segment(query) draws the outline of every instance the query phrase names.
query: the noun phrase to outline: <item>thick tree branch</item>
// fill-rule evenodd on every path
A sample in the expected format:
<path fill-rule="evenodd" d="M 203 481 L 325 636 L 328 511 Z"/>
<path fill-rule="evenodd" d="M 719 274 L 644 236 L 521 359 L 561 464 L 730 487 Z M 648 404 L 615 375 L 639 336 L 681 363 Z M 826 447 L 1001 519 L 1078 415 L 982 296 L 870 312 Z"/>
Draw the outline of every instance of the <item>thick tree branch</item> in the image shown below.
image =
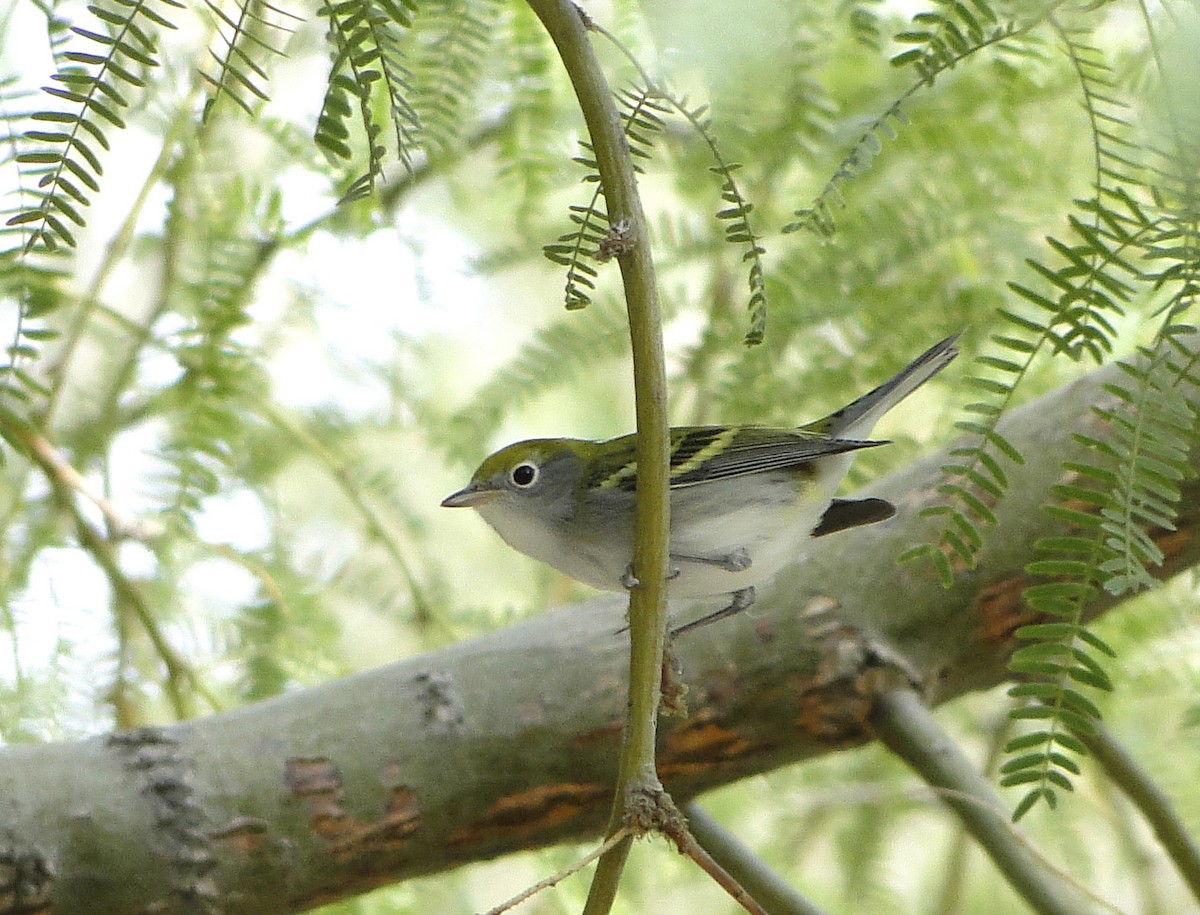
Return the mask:
<path fill-rule="evenodd" d="M 7 747 L 0 756 L 0 788 L 8 836 L 0 860 L 21 878 L 26 898 L 51 900 L 58 915 L 188 910 L 182 900 L 219 899 L 225 915 L 293 912 L 399 880 L 522 849 L 597 835 L 606 823 L 625 708 L 626 637 L 619 634 L 624 600 L 611 595 L 556 611 L 492 634 L 336 682 L 185 724 L 72 743 Z M 741 778 L 873 738 L 872 716 L 882 694 L 915 683 L 932 705 L 1003 681 L 1014 630 L 1031 618 L 1019 597 L 1033 541 L 1058 530 L 1038 507 L 1065 460 L 1084 457 L 1073 433 L 1107 434 L 1090 407 L 1109 397 L 1100 385 L 1119 376 L 1109 367 L 1010 414 L 1002 429 L 1028 460 L 1008 470 L 1013 489 L 996 508 L 998 519 L 977 569 L 960 572 L 953 588 L 943 591 L 931 570 L 894 564 L 894 557 L 923 533 L 915 512 L 934 498 L 943 451 L 870 487 L 899 506 L 898 519 L 814 541 L 809 555 L 762 592 L 756 608 L 742 618 L 689 633 L 675 646 L 689 690 L 690 717 L 662 722 L 658 737 L 659 773 L 677 801 Z M 1167 557 L 1162 578 L 1200 562 L 1200 483 L 1192 479 L 1185 490 L 1177 531 L 1152 533 Z M 676 612 L 700 613 L 705 607 L 675 607 Z"/>

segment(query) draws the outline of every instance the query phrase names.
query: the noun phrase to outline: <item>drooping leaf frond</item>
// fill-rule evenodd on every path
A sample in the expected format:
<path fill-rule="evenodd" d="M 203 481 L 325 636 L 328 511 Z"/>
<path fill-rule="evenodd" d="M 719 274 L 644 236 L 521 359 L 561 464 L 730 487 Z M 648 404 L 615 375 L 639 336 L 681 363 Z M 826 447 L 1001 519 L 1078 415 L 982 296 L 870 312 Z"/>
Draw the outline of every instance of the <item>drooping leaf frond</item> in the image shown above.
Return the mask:
<path fill-rule="evenodd" d="M 1119 597 L 1156 584 L 1151 568 L 1165 561 L 1159 538 L 1174 531 L 1182 481 L 1194 475 L 1188 458 L 1198 444 L 1196 327 L 1183 319 L 1200 293 L 1200 207 L 1196 206 L 1195 156 L 1182 119 L 1173 124 L 1176 155 L 1165 157 L 1165 167 L 1155 169 L 1157 207 L 1136 205 L 1128 189 L 1138 184 L 1137 166 L 1114 131 L 1125 127 L 1118 117 L 1096 115 L 1112 102 L 1096 85 L 1106 73 L 1075 34 L 1064 35 L 1085 92 L 1094 134 L 1097 194 L 1083 209 L 1092 219 L 1071 219 L 1079 243 L 1068 245 L 1050 240 L 1066 265 L 1056 269 L 1033 265 L 1058 293 L 1055 302 L 1022 287 L 1013 287 L 1028 301 L 1056 315 L 1060 347 L 1098 361 L 1112 349 L 1115 325 L 1136 291 L 1168 292 L 1153 346 L 1139 348 L 1138 360 L 1119 364 L 1123 377 L 1105 387 L 1113 402 L 1093 408 L 1110 434 L 1082 439 L 1096 459 L 1066 466 L 1078 481 L 1057 486 L 1058 504 L 1049 508 L 1075 532 L 1038 545 L 1050 558 L 1032 563 L 1027 571 L 1055 579 L 1025 592 L 1027 604 L 1050 621 L 1021 628 L 1016 635 L 1031 643 L 1014 654 L 1011 667 L 1031 680 L 1013 693 L 1038 702 L 1013 712 L 1017 718 L 1036 718 L 1045 725 L 1008 746 L 1003 783 L 1030 787 L 1014 813 L 1019 817 L 1043 800 L 1053 807 L 1058 789 L 1071 788 L 1070 776 L 1079 771 L 1068 754 L 1082 752 L 1075 737 L 1089 733 L 1100 712 L 1071 683 L 1106 691 L 1112 688 L 1100 658 L 1115 652 L 1081 624 L 1086 607 L 1103 592 Z"/>
<path fill-rule="evenodd" d="M 637 71 L 644 89 L 637 93 L 633 109 L 629 107 L 629 98 L 623 99 L 629 112 L 626 117 L 626 132 L 633 154 L 643 156 L 650 144 L 647 132 L 662 130 L 661 116 L 669 109 L 659 106 L 656 114 L 643 99 L 656 98 L 666 103 L 683 117 L 692 129 L 703 141 L 714 164 L 709 169 L 722 178 L 721 194 L 723 205 L 716 215 L 718 219 L 727 222 L 724 240 L 743 247 L 743 261 L 750 264 L 748 279 L 750 295 L 747 305 L 751 326 L 742 340 L 747 346 L 761 343 L 764 335 L 767 310 L 767 297 L 762 255 L 766 252 L 749 221 L 753 206 L 742 193 L 734 176 L 740 165 L 728 162 L 718 146 L 708 114 L 708 105 L 689 107 L 686 98 L 677 95 L 652 78 L 635 55 L 613 33 L 593 22 L 589 22 L 589 28 L 603 35 L 627 58 Z M 639 124 L 636 109 L 643 106 L 647 108 L 646 123 Z"/>
<path fill-rule="evenodd" d="M 509 83 L 512 87 L 511 107 L 507 116 L 502 119 L 498 140 L 501 176 L 519 187 L 519 199 L 516 206 L 516 223 L 523 228 L 537 215 L 535 205 L 550 186 L 560 160 L 555 148 L 556 128 L 560 113 L 556 108 L 553 89 L 554 62 L 540 23 L 526 5 L 519 5 L 513 10 L 509 27 L 512 33 Z"/>
<path fill-rule="evenodd" d="M 3 341 L 5 348 L 0 364 L 0 434 L 20 421 L 13 409 L 18 401 L 23 401 L 40 387 L 21 367 L 22 363 L 36 359 L 38 331 L 31 325 L 36 318 L 35 303 L 41 300 L 48 311 L 53 298 L 35 295 L 35 288 L 40 278 L 32 268 L 32 259 L 21 256 L 28 243 L 28 231 L 21 225 L 10 224 L 9 220 L 25 210 L 24 187 L 18 170 L 16 189 L 0 203 L 0 309 L 11 308 L 15 316 L 10 337 Z M 0 80 L 0 167 L 13 162 L 18 154 L 26 106 L 32 94 L 16 87 L 14 79 Z M 20 447 L 19 443 L 6 435 L 11 445 Z M 4 451 L 0 448 L 0 465 L 4 459 Z"/>
<path fill-rule="evenodd" d="M 1120 364 L 1125 378 L 1106 389 L 1118 399 L 1118 407 L 1096 410 L 1112 429 L 1113 441 L 1104 447 L 1117 469 L 1110 491 L 1114 503 L 1102 514 L 1105 545 L 1113 553 L 1101 567 L 1105 591 L 1119 596 L 1154 584 L 1148 567 L 1161 564 L 1165 556 L 1152 535 L 1173 531 L 1182 481 L 1194 476 L 1188 459 L 1192 449 L 1200 445 L 1197 357 L 1189 343 L 1199 332 L 1188 315 L 1200 297 L 1200 182 L 1194 171 L 1200 158 L 1192 147 L 1200 135 L 1200 118 L 1194 125 L 1180 119 L 1173 128 L 1177 151 L 1154 168 L 1160 217 L 1153 222 L 1145 219 L 1138 240 L 1142 257 L 1138 279 L 1168 297 L 1158 311 L 1163 322 L 1152 346 L 1139 349 L 1139 361 Z"/>
<path fill-rule="evenodd" d="M 750 314 L 750 327 L 743 341 L 748 345 L 757 345 L 763 341 L 767 315 L 767 300 L 762 257 L 766 253 L 750 224 L 749 217 L 754 205 L 747 201 L 737 186 L 733 173 L 741 167 L 738 163 L 727 163 L 719 150 L 711 129 L 711 121 L 706 117 L 707 105 L 689 109 L 685 100 L 672 99 L 673 105 L 704 140 L 715 163 L 710 170 L 722 178 L 721 196 L 725 206 L 716 214 L 718 219 L 726 222 L 725 233 L 726 241 L 744 247 L 743 261 L 749 263 L 748 285 L 750 293 L 747 307 Z"/>
<path fill-rule="evenodd" d="M 253 220 L 278 221 L 278 204 L 242 187 L 229 187 L 203 201 L 210 208 L 204 244 L 192 247 L 192 258 L 180 266 L 183 282 L 180 290 L 181 310 L 191 315 L 187 324 L 165 341 L 182 372 L 158 400 L 170 431 L 157 452 L 164 469 L 158 474 L 164 516 L 189 531 L 206 498 L 216 493 L 228 467 L 237 461 L 239 436 L 243 428 L 247 400 L 267 388 L 254 350 L 242 341 L 242 331 L 251 321 L 248 311 L 261 265 L 259 239 L 247 234 L 246 224 Z"/>
<path fill-rule="evenodd" d="M 1023 457 L 997 428 L 997 422 L 1011 403 L 1017 384 L 1026 373 L 1035 357 L 1050 337 L 1045 329 L 1013 312 L 1001 311 L 1004 317 L 1027 334 L 1036 334 L 1035 339 L 1005 334 L 992 335 L 992 342 L 1003 351 L 1003 355 L 986 355 L 978 358 L 978 364 L 986 370 L 967 379 L 971 386 L 987 395 L 987 399 L 970 402 L 963 408 L 972 418 L 959 421 L 956 426 L 969 436 L 966 443 L 951 450 L 954 460 L 942 466 L 943 478 L 937 489 L 947 501 L 923 509 L 920 516 L 942 518 L 943 526 L 935 542 L 918 544 L 903 552 L 899 561 L 907 562 L 920 559 L 932 562 L 943 584 L 948 587 L 954 580 L 956 568 L 972 568 L 985 541 L 981 526 L 995 523 L 993 507 L 1004 496 L 1009 484 L 1005 464 L 1023 464 Z"/>
<path fill-rule="evenodd" d="M 1096 460 L 1064 467 L 1074 478 L 1053 488 L 1057 503 L 1046 509 L 1071 529 L 1069 534 L 1044 539 L 1034 546 L 1047 557 L 1030 563 L 1025 571 L 1048 580 L 1029 588 L 1022 594 L 1030 609 L 1046 620 L 1021 627 L 1014 634 L 1028 644 L 1014 652 L 1009 667 L 1027 681 L 1009 692 L 1013 697 L 1032 702 L 1014 709 L 1014 719 L 1037 722 L 1038 728 L 1011 741 L 1005 748 L 1010 757 L 1002 767 L 1002 784 L 1029 788 L 1013 814 L 1018 819 L 1041 800 L 1054 807 L 1059 789 L 1071 790 L 1071 777 L 1080 771 L 1071 756 L 1086 753 L 1077 737 L 1093 733 L 1100 711 L 1079 689 L 1112 690 L 1103 660 L 1117 656 L 1110 646 L 1083 625 L 1085 610 L 1103 591 L 1119 596 L 1157 584 L 1148 567 L 1161 564 L 1165 556 L 1155 536 L 1173 532 L 1181 481 L 1192 474 L 1187 455 L 1197 443 L 1195 354 L 1182 340 L 1197 333 L 1196 328 L 1185 325 L 1165 326 L 1155 347 L 1141 349 L 1139 363 L 1119 363 L 1127 381 L 1105 386 L 1115 403 L 1094 408 L 1112 432 L 1109 438 L 1084 437 Z"/>
<path fill-rule="evenodd" d="M 1125 114 L 1130 106 L 1118 98 L 1119 90 L 1101 51 L 1091 44 L 1089 32 L 1080 26 L 1073 26 L 1052 16 L 1050 22 L 1065 49 L 1080 86 L 1084 106 L 1088 119 L 1093 149 L 1094 177 L 1093 182 L 1097 196 L 1112 195 L 1121 197 L 1123 189 L 1140 183 L 1141 164 L 1133 158 L 1136 148 L 1127 135 L 1131 129 Z"/>
<path fill-rule="evenodd" d="M 1129 379 L 1128 385 L 1109 384 L 1108 391 L 1122 400 L 1124 409 L 1105 409 L 1097 411 L 1113 428 L 1114 440 L 1105 447 L 1118 464 L 1111 491 L 1113 503 L 1102 512 L 1105 544 L 1114 555 L 1101 564 L 1104 589 L 1117 596 L 1155 585 L 1147 566 L 1160 565 L 1165 557 L 1152 536 L 1151 530 L 1173 531 L 1181 481 L 1192 474 L 1186 458 L 1194 441 L 1195 410 L 1170 363 L 1171 348 L 1163 344 L 1158 351 L 1143 349 L 1144 366 L 1121 365 Z"/>
<path fill-rule="evenodd" d="M 482 69 L 498 30 L 496 25 L 501 6 L 496 0 L 423 0 L 415 34 L 417 45 L 414 68 L 415 107 L 420 116 L 426 148 L 447 151 L 456 146 L 467 125 L 463 114 L 479 91 Z"/>
<path fill-rule="evenodd" d="M 1005 308 L 998 312 L 1013 330 L 991 338 L 1005 353 L 980 357 L 979 364 L 990 371 L 971 378 L 971 384 L 989 397 L 963 407 L 973 417 L 956 424 L 971 437 L 966 444 L 955 449 L 955 461 L 942 467 L 946 476 L 939 489 L 948 501 L 925 509 L 922 514 L 946 519 L 937 545 L 918 545 L 902 555 L 905 562 L 919 557 L 933 561 L 944 584 L 949 585 L 954 576 L 951 554 L 967 568 L 972 567 L 985 539 L 979 525 L 991 523 L 994 518 L 989 504 L 1002 498 L 1008 484 L 1003 462 L 1022 463 L 1022 458 L 995 425 L 1013 401 L 1014 391 L 1038 354 L 1048 345 L 1052 352 L 1087 353 L 1099 362 L 1111 348 L 1115 330 L 1110 318 L 1120 314 L 1133 288 L 1119 278 L 1121 273 L 1137 278 L 1138 270 L 1131 261 L 1153 228 L 1147 216 L 1132 199 L 1124 196 L 1125 212 L 1102 206 L 1098 199 L 1077 202 L 1083 212 L 1099 215 L 1095 225 L 1073 214 L 1068 221 L 1078 240 L 1072 245 L 1050 237 L 1048 244 L 1062 259 L 1055 269 L 1032 260 L 1028 263 L 1049 288 L 1045 293 L 1012 281 L 1009 288 L 1037 309 L 1033 317 Z"/>
<path fill-rule="evenodd" d="M 270 57 L 281 53 L 269 39 L 272 32 L 289 32 L 277 18 L 296 20 L 300 18 L 265 0 L 239 0 L 232 16 L 215 0 L 205 0 L 205 4 L 219 24 L 217 30 L 220 48 L 209 52 L 217 66 L 215 75 L 201 70 L 201 77 L 212 86 L 212 93 L 204 104 L 203 120 L 207 120 L 222 97 L 226 96 L 248 114 L 253 114 L 254 99 L 260 102 L 269 100 L 265 85 L 269 79 L 268 73 L 257 59 L 259 52 Z"/>
<path fill-rule="evenodd" d="M 868 168 L 883 148 L 883 140 L 896 138 L 896 125 L 904 125 L 908 121 L 902 110 L 903 103 L 923 84 L 917 84 L 908 94 L 894 103 L 866 129 L 842 160 L 817 196 L 805 207 L 795 211 L 796 220 L 785 225 L 781 231 L 786 234 L 804 229 L 830 239 L 837 229 L 832 207 L 845 207 L 841 189 L 844 184 Z"/>
<path fill-rule="evenodd" d="M 880 20 L 879 9 L 883 0 L 853 0 L 842 5 L 853 35 L 856 41 L 865 47 L 878 52 L 883 44 L 883 26 Z"/>
<path fill-rule="evenodd" d="M 996 425 L 1037 355 L 1047 350 L 1102 364 L 1116 348 L 1119 327 L 1133 306 L 1170 290 L 1159 335 L 1138 362 L 1120 365 L 1125 377 L 1107 388 L 1114 401 L 1096 408 L 1109 436 L 1083 439 L 1093 458 L 1064 467 L 1069 479 L 1055 487 L 1047 511 L 1068 529 L 1035 545 L 1042 555 L 1025 569 L 1039 581 L 1022 594 L 1034 620 L 1014 633 L 1024 644 L 1013 653 L 1010 667 L 1024 680 L 1011 694 L 1022 702 L 1012 716 L 1035 726 L 1008 744 L 1002 784 L 1028 789 L 1014 812 L 1018 818 L 1043 801 L 1053 807 L 1061 790 L 1070 790 L 1086 737 L 1101 713 L 1085 691 L 1112 689 L 1104 661 L 1114 651 L 1084 625 L 1095 602 L 1105 593 L 1121 596 L 1154 583 L 1152 569 L 1164 560 L 1158 537 L 1173 530 L 1181 483 L 1190 474 L 1189 455 L 1197 442 L 1195 357 L 1184 339 L 1196 331 L 1180 317 L 1195 301 L 1199 263 L 1196 230 L 1192 166 L 1164 168 L 1155 183 L 1181 190 L 1176 194 L 1154 187 L 1152 202 L 1113 77 L 1085 29 L 1050 18 L 1080 87 L 1092 148 L 1094 196 L 1076 202 L 1067 237 L 1046 239 L 1052 259 L 1028 259 L 1037 281 L 1008 283 L 1026 307 L 998 311 L 1010 329 L 991 337 L 1003 352 L 978 359 L 985 371 L 971 382 L 988 397 L 965 407 L 971 418 L 957 425 L 971 436 L 945 467 L 940 490 L 947 502 L 924 511 L 944 520 L 936 545 L 918 545 L 903 556 L 930 559 L 947 586 L 960 568 L 972 568 L 984 543 L 983 528 L 994 520 L 993 508 L 1007 494 L 1008 463 L 1022 460 Z M 942 53 L 961 48 L 963 32 L 943 25 Z M 1185 151 L 1191 147 L 1176 124 L 1174 148 Z"/>
<path fill-rule="evenodd" d="M 589 202 L 584 206 L 572 205 L 570 219 L 578 228 L 559 237 L 555 243 L 544 246 L 543 252 L 550 261 L 567 268 L 564 305 L 569 310 L 578 310 L 590 304 L 597 269 L 591 265 L 602 260 L 602 249 L 614 228 L 610 224 L 607 212 L 599 207 L 603 193 L 596 161 L 590 143 L 580 141 L 585 153 L 574 160 L 589 170 L 583 181 L 594 186 Z M 634 159 L 649 159 L 653 135 L 663 130 L 662 115 L 670 110 L 655 87 L 643 86 L 618 93 L 625 133 Z"/>
<path fill-rule="evenodd" d="M 913 45 L 891 58 L 893 66 L 911 66 L 926 85 L 931 85 L 938 76 L 954 67 L 980 49 L 1004 40 L 1016 31 L 1012 16 L 986 0 L 971 0 L 967 3 L 956 0 L 934 0 L 933 8 L 916 12 L 909 28 L 894 36 L 897 43 Z"/>
<path fill-rule="evenodd" d="M 753 206 L 740 191 L 734 175 L 741 165 L 725 161 L 712 132 L 707 106 L 689 107 L 685 99 L 678 98 L 647 81 L 639 88 L 618 93 L 626 135 L 633 155 L 638 159 L 649 159 L 653 135 L 663 131 L 663 116 L 674 109 L 702 139 L 715 163 L 709 169 L 722 178 L 721 197 L 724 205 L 715 216 L 725 223 L 725 241 L 743 247 L 743 261 L 750 264 L 748 276 L 750 327 L 744 338 L 746 345 L 762 343 L 767 313 L 767 298 L 762 257 L 765 251 L 749 221 Z M 587 307 L 597 271 L 589 262 L 606 261 L 616 227 L 609 225 L 608 215 L 597 206 L 603 194 L 596 163 L 588 144 L 582 143 L 588 154 L 575 160 L 590 170 L 585 180 L 596 185 L 589 205 L 571 207 L 571 220 L 580 227 L 543 248 L 546 258 L 568 269 L 564 304 L 570 310 Z"/>
<path fill-rule="evenodd" d="M 366 171 L 350 182 L 342 201 L 355 200 L 373 193 L 377 181 L 383 177 L 383 163 L 388 150 L 382 137 L 383 130 L 372 104 L 377 94 L 383 95 L 394 136 L 394 154 L 407 168 L 420 121 L 408 97 L 413 91 L 404 58 L 405 49 L 399 30 L 412 26 L 410 12 L 416 10 L 412 0 L 330 0 L 320 10 L 327 23 L 333 66 L 316 130 L 314 141 L 331 156 L 352 161 L 350 118 L 355 114 L 366 143 Z"/>
<path fill-rule="evenodd" d="M 897 41 L 917 45 L 891 58 L 894 66 L 913 66 L 920 78 L 870 123 L 843 158 L 823 188 L 808 205 L 793 212 L 796 219 L 783 227 L 784 234 L 806 229 L 828 239 L 837 231 L 833 208 L 846 206 L 841 190 L 845 184 L 868 169 L 883 149 L 884 142 L 896 138 L 897 128 L 906 124 L 905 106 L 919 92 L 931 86 L 938 77 L 979 52 L 996 47 L 1027 32 L 1033 23 L 1019 27 L 1014 19 L 1001 20 L 994 9 L 985 2 L 977 2 L 975 14 L 965 4 L 951 0 L 938 0 L 939 10 L 915 14 L 913 28 L 896 35 Z"/>
<path fill-rule="evenodd" d="M 158 66 L 154 31 L 175 26 L 156 9 L 161 5 L 182 9 L 180 0 L 134 0 L 108 5 L 92 4 L 88 8 L 104 32 L 75 26 L 70 31 L 87 42 L 92 50 L 70 49 L 61 54 L 67 65 L 50 77 L 56 85 L 44 87 L 45 93 L 72 106 L 66 110 L 40 110 L 29 117 L 44 126 L 25 131 L 26 149 L 15 157 L 37 184 L 33 205 L 7 221 L 8 225 L 28 226 L 27 250 L 76 246 L 74 229 L 86 224 L 82 213 L 90 204 L 90 194 L 97 192 L 103 169 L 99 152 L 109 148 L 106 130 L 126 127 L 120 111 L 130 104 L 123 92 L 145 88 L 144 71 Z"/>
<path fill-rule="evenodd" d="M 25 369 L 27 365 L 34 364 L 41 354 L 41 347 L 60 336 L 55 328 L 44 321 L 60 307 L 63 300 L 62 284 L 67 275 L 58 253 L 25 254 L 24 239 L 17 237 L 17 244 L 0 252 L 0 308 L 12 311 L 15 317 L 9 338 L 5 342 L 0 364 L 0 431 L 23 424 L 24 407 L 32 398 L 47 395 L 47 390 L 43 382 Z M 19 449 L 24 446 L 9 439 L 9 444 Z M 0 448 L 0 465 L 4 452 Z"/>
<path fill-rule="evenodd" d="M 1026 565 L 1026 572 L 1042 581 L 1025 589 L 1021 596 L 1038 621 L 1017 628 L 1014 637 L 1028 643 L 1013 652 L 1008 667 L 1024 681 L 1008 692 L 1021 703 L 1010 712 L 1014 720 L 1033 723 L 1033 729 L 1006 743 L 1008 757 L 1001 767 L 1001 785 L 1028 789 L 1014 811 L 1014 819 L 1019 819 L 1041 801 L 1054 808 L 1059 790 L 1073 790 L 1071 778 L 1081 770 L 1073 757 L 1087 753 L 1079 737 L 1093 733 L 1100 714 L 1098 707 L 1080 691 L 1083 686 L 1108 691 L 1113 687 L 1097 655 L 1115 656 L 1113 649 L 1084 626 L 1084 611 L 1100 592 L 1101 564 L 1112 554 L 1104 542 L 1100 517 L 1112 507 L 1112 498 L 1105 488 L 1113 479 L 1111 470 L 1075 463 L 1067 469 L 1074 473 L 1074 481 L 1056 485 L 1051 492 L 1056 501 L 1044 510 L 1069 527 L 1069 534 L 1041 539 L 1034 547 L 1045 556 Z"/>

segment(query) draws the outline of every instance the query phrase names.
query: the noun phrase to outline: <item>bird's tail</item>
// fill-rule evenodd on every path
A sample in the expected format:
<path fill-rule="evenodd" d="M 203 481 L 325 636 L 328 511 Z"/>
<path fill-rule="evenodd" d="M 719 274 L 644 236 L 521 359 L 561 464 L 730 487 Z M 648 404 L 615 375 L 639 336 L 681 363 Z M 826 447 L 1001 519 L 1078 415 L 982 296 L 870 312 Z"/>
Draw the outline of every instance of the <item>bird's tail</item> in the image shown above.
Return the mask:
<path fill-rule="evenodd" d="M 835 438 L 865 438 L 880 417 L 949 364 L 958 354 L 956 342 L 961 332 L 948 337 L 931 347 L 890 379 L 836 412 L 802 428 Z"/>

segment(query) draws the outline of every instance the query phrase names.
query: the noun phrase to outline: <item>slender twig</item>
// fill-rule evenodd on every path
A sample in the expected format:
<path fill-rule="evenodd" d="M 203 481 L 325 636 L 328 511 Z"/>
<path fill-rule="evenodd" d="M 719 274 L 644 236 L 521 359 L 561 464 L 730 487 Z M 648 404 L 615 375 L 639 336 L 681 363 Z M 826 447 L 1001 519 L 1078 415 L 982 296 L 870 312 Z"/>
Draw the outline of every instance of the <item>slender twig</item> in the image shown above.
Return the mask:
<path fill-rule="evenodd" d="M 632 834 L 633 830 L 629 827 L 624 827 L 612 835 L 596 848 L 564 869 L 527 888 L 503 903 L 487 911 L 484 915 L 501 915 L 540 892 L 553 886 L 582 869 Z"/>
<path fill-rule="evenodd" d="M 81 547 L 89 553 L 105 575 L 113 592 L 114 599 L 131 609 L 162 662 L 166 672 L 164 687 L 176 716 L 181 720 L 192 717 L 196 712 L 184 688 L 185 682 L 214 710 L 220 710 L 220 704 L 208 690 L 197 673 L 166 639 L 143 593 L 125 574 L 120 566 L 112 543 L 86 519 L 76 500 L 77 487 L 73 484 L 78 475 L 44 439 L 25 430 L 19 430 L 23 441 L 29 447 L 28 454 L 47 479 L 58 503 L 72 520 Z"/>
<path fill-rule="evenodd" d="M 1112 781 L 1120 787 L 1151 825 L 1156 836 L 1196 898 L 1200 901 L 1200 847 L 1187 831 L 1169 798 L 1150 775 L 1107 729 L 1097 723 L 1095 733 L 1078 735 Z"/>
<path fill-rule="evenodd" d="M 940 889 L 937 894 L 937 903 L 931 908 L 931 915 L 950 915 L 962 911 L 962 900 L 969 873 L 970 834 L 960 823 L 947 852 L 941 870 L 944 878 Z M 1012 730 L 1012 719 L 1006 714 L 1000 714 L 987 730 L 987 750 L 981 770 L 985 777 L 992 778 L 1003 755 L 1003 749 Z"/>
<path fill-rule="evenodd" d="M 221 711 L 222 704 L 209 690 L 198 673 L 168 641 L 142 592 L 128 578 L 120 568 L 110 543 L 88 523 L 73 501 L 68 508 L 74 522 L 81 545 L 92 555 L 105 574 L 116 596 L 130 607 L 166 669 L 165 685 L 175 713 L 181 721 L 195 716 L 194 705 L 183 689 L 184 681 L 214 711 Z"/>
<path fill-rule="evenodd" d="M 717 863 L 753 895 L 771 915 L 825 915 L 824 910 L 802 896 L 775 872 L 757 855 L 695 802 L 691 801 L 682 807 L 692 836 L 712 860 Z"/>
<path fill-rule="evenodd" d="M 992 787 L 941 728 L 918 695 L 909 689 L 895 689 L 877 698 L 871 721 L 880 740 L 939 792 L 945 802 L 959 817 L 1001 873 L 1034 910 L 1045 915 L 1083 915 L 1091 910 L 1092 900 L 1048 867 L 1018 834 L 1006 815 L 1001 801 Z"/>
<path fill-rule="evenodd" d="M 528 0 L 556 46 L 580 103 L 601 179 L 610 226 L 620 226 L 627 241 L 616 254 L 623 281 L 631 333 L 637 433 L 637 501 L 634 539 L 633 574 L 638 583 L 632 590 L 629 610 L 631 638 L 628 710 L 614 803 L 606 833 L 612 835 L 624 825 L 626 805 L 637 793 L 662 789 L 656 774 L 655 755 L 662 664 L 667 624 L 665 597 L 669 520 L 667 395 L 659 302 L 645 219 L 637 189 L 636 176 L 617 107 L 589 39 L 587 16 L 569 0 Z M 625 839 L 601 858 L 590 891 L 584 915 L 602 915 L 610 910 L 631 840 Z"/>
<path fill-rule="evenodd" d="M 97 507 L 103 516 L 113 539 L 153 540 L 165 533 L 166 527 L 159 522 L 134 518 L 123 513 L 107 498 L 93 489 L 82 476 L 53 446 L 45 437 L 26 427 L 5 424 L 5 428 L 25 445 L 35 462 L 62 487 L 75 491 Z"/>
<path fill-rule="evenodd" d="M 785 915 L 786 909 L 769 910 L 760 903 L 697 839 L 689 829 L 685 821 L 680 816 L 678 828 L 666 830 L 668 836 L 675 844 L 680 853 L 688 857 L 710 876 L 736 902 L 752 915 Z M 811 910 L 802 910 L 806 913 Z"/>
<path fill-rule="evenodd" d="M 1021 846 L 1048 873 L 1060 880 L 1063 885 L 1068 887 L 1082 899 L 1086 899 L 1095 907 L 1109 912 L 1113 915 L 1127 915 L 1126 911 L 1099 895 L 1063 867 L 1056 864 L 1045 856 L 1028 836 L 1017 828 L 1009 816 L 1007 808 L 1000 806 L 998 797 L 990 802 L 975 794 L 951 788 L 934 788 L 931 793 L 949 804 L 974 807 L 985 814 L 996 818 L 1008 831 L 1013 842 Z"/>
<path fill-rule="evenodd" d="M 268 598 L 277 606 L 284 617 L 291 616 L 289 601 L 283 590 L 265 566 L 255 561 L 228 543 L 210 543 L 195 537 L 191 541 L 198 547 L 218 555 L 239 566 L 256 579 Z"/>
<path fill-rule="evenodd" d="M 207 689 L 197 673 L 166 639 L 143 594 L 128 578 L 120 567 L 110 543 L 86 519 L 69 493 L 60 489 L 59 496 L 65 509 L 71 517 L 81 546 L 92 556 L 107 578 L 116 598 L 131 609 L 162 662 L 166 672 L 164 687 L 176 716 L 181 721 L 195 716 L 195 708 L 184 688 L 185 681 L 215 711 L 220 711 L 221 705 Z"/>

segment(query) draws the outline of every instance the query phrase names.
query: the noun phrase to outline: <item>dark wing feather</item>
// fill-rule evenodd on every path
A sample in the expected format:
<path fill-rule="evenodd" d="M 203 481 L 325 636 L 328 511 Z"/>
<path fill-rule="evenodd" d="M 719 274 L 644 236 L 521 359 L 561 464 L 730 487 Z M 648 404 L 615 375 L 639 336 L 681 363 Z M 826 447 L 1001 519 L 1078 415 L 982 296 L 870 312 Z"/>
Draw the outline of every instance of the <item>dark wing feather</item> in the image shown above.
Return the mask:
<path fill-rule="evenodd" d="M 674 488 L 773 470 L 794 469 L 822 457 L 879 445 L 883 442 L 836 439 L 800 430 L 749 426 L 725 428 L 700 427 L 678 429 L 673 436 L 670 486 Z"/>
<path fill-rule="evenodd" d="M 756 426 L 695 426 L 671 429 L 670 487 L 677 488 L 767 471 L 798 468 L 821 457 L 877 446 L 887 442 L 838 439 L 799 429 L 785 429 Z M 588 486 L 632 492 L 636 490 L 635 435 L 628 435 L 607 443 L 603 455 L 596 460 L 587 482 Z"/>

